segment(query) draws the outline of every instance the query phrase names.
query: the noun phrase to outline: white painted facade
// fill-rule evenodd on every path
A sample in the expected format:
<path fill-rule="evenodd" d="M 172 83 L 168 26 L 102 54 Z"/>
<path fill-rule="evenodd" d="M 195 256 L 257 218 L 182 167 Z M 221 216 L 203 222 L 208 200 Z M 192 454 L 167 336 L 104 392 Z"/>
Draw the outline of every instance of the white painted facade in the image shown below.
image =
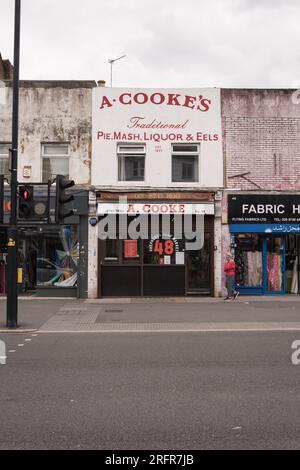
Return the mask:
<path fill-rule="evenodd" d="M 129 89 L 98 87 L 93 90 L 93 147 L 92 170 L 92 184 L 96 186 L 130 187 L 171 188 L 192 188 L 196 189 L 211 188 L 218 188 L 223 186 L 223 165 L 220 96 L 220 89 L 215 88 L 195 89 Z M 172 182 L 172 144 L 197 144 L 199 149 L 198 179 L 194 182 Z M 130 145 L 144 144 L 145 148 L 145 181 L 119 181 L 118 174 L 118 162 L 117 147 L 119 143 Z"/>
<path fill-rule="evenodd" d="M 205 89 L 129 89 L 98 87 L 93 90 L 92 163 L 91 182 L 97 191 L 112 190 L 118 192 L 143 191 L 143 190 L 156 192 L 167 191 L 215 191 L 215 202 L 208 211 L 209 204 L 204 204 L 206 214 L 214 214 L 214 296 L 219 297 L 222 291 L 221 260 L 221 190 L 223 186 L 223 159 L 220 90 L 215 88 Z M 198 171 L 197 182 L 172 182 L 172 144 L 196 144 L 199 150 Z M 145 150 L 145 176 L 143 181 L 130 181 L 120 180 L 118 161 L 118 149 L 120 144 L 130 146 L 143 145 Z M 96 298 L 98 287 L 97 283 L 98 251 L 97 228 L 89 225 L 89 298 Z M 113 203 L 98 203 L 95 214 L 95 200 L 90 205 L 90 216 L 105 213 L 105 210 L 119 212 L 120 206 L 116 209 Z M 143 212 L 144 203 L 136 204 L 137 214 Z M 163 207 L 171 201 L 160 200 Z M 148 200 L 146 211 L 151 207 Z M 190 206 L 196 208 L 196 204 Z"/>

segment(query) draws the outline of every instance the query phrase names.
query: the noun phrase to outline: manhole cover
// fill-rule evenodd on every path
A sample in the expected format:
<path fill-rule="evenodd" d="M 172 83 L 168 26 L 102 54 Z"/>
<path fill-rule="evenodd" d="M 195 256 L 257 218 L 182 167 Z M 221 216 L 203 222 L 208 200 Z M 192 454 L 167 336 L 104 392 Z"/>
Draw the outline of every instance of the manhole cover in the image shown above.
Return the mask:
<path fill-rule="evenodd" d="M 105 312 L 108 313 L 120 313 L 124 311 L 121 309 L 106 309 Z"/>

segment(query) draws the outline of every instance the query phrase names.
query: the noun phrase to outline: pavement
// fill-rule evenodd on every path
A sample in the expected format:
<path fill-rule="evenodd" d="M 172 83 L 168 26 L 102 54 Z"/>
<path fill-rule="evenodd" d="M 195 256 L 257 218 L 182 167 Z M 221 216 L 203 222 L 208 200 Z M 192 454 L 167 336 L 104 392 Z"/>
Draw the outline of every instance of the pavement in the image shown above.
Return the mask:
<path fill-rule="evenodd" d="M 42 333 L 88 333 L 153 332 L 228 331 L 300 331 L 300 296 L 267 297 L 240 297 L 235 301 L 226 301 L 222 299 L 208 298 L 199 298 L 191 303 L 184 298 L 164 299 L 151 298 L 139 299 L 108 299 L 100 299 L 92 300 L 31 298 L 19 300 L 18 329 L 9 331 L 6 327 L 6 302 L 0 302 L 0 332 L 23 333 L 34 331 Z"/>
<path fill-rule="evenodd" d="M 19 326 L 17 330 L 8 330 L 6 327 L 6 299 L 2 296 L 0 304 L 0 332 L 12 332 L 10 333 L 33 331 L 38 329 L 62 307 L 66 303 L 66 299 L 52 300 L 47 299 L 43 300 L 29 298 L 23 299 L 19 299 L 18 306 L 18 324 Z"/>

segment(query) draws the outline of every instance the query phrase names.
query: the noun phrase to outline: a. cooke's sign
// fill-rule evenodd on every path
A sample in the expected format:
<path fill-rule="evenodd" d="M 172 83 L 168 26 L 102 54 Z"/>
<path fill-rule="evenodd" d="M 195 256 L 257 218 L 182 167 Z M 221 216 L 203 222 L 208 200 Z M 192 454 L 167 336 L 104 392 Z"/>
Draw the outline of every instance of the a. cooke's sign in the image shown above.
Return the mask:
<path fill-rule="evenodd" d="M 110 185 L 115 184 L 118 180 L 117 144 L 137 145 L 142 143 L 145 155 L 145 179 L 144 183 L 150 186 L 170 186 L 171 180 L 171 164 L 172 144 L 198 144 L 194 147 L 199 153 L 199 176 L 195 182 L 197 186 L 214 187 L 221 187 L 223 182 L 222 143 L 220 101 L 220 90 L 215 88 L 199 89 L 127 89 L 98 87 L 93 90 L 93 147 L 92 170 L 92 185 Z"/>

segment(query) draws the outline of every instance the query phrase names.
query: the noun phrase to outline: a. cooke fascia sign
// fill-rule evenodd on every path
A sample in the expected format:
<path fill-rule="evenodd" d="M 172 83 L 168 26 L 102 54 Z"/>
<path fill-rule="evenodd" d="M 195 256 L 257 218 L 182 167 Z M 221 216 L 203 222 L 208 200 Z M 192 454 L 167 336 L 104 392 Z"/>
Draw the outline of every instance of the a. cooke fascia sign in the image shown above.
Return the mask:
<path fill-rule="evenodd" d="M 197 144 L 197 150 L 199 154 L 199 180 L 193 184 L 200 187 L 221 187 L 223 183 L 222 144 L 220 99 L 220 89 L 129 89 L 98 87 L 93 90 L 93 147 L 92 170 L 92 185 L 110 185 L 118 182 L 118 167 L 117 162 L 118 144 L 122 143 L 131 146 L 143 144 L 145 151 L 145 184 L 152 186 L 161 186 L 166 187 L 171 184 L 171 157 L 173 144 Z"/>

